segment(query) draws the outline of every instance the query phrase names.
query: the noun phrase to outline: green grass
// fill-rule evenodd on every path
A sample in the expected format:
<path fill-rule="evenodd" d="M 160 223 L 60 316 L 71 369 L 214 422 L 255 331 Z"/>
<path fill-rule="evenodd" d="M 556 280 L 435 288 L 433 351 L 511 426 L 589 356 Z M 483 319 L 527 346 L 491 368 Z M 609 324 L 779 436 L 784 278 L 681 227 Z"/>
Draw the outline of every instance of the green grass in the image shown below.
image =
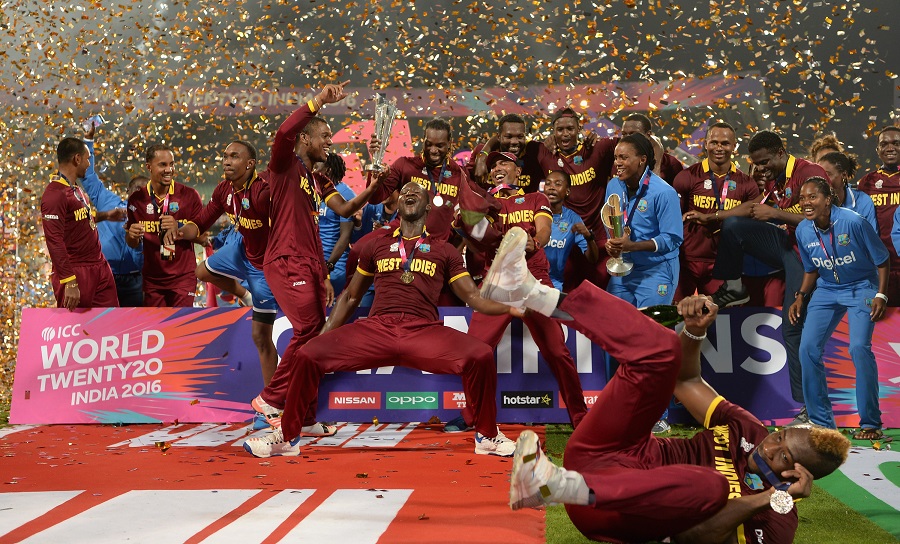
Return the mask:
<path fill-rule="evenodd" d="M 898 541 L 895 537 L 865 517 L 852 509 L 819 487 L 814 485 L 812 496 L 797 504 L 800 523 L 794 540 L 795 544 L 852 543 L 870 544 L 894 543 Z M 572 544 L 593 542 L 581 534 L 572 524 L 562 506 L 554 506 L 546 510 L 546 532 L 548 544 Z M 561 465 L 566 443 L 571 432 L 571 427 L 567 425 L 547 425 L 546 430 L 546 449 L 556 463 Z M 675 426 L 670 436 L 690 437 L 700 429 L 681 426 Z"/>

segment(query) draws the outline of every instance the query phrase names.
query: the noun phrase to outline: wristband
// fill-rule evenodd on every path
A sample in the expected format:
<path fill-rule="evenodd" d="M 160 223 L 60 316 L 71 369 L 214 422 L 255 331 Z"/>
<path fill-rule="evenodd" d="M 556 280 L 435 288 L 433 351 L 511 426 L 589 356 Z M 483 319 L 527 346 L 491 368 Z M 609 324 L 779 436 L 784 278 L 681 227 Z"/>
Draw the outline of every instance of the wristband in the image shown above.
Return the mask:
<path fill-rule="evenodd" d="M 878 298 L 882 300 L 886 303 L 888 302 L 888 297 L 883 293 L 879 293 L 881 292 L 874 294 L 874 298 Z"/>
<path fill-rule="evenodd" d="M 809 293 L 799 290 L 797 291 L 796 291 L 794 295 L 796 299 L 799 296 L 805 299 L 809 297 Z"/>
<path fill-rule="evenodd" d="M 705 331 L 700 337 L 689 332 L 686 328 L 686 327 L 682 329 L 682 334 L 683 334 L 690 339 L 697 341 L 702 341 L 707 338 L 707 335 Z"/>
<path fill-rule="evenodd" d="M 595 240 L 595 236 L 592 230 L 589 229 L 588 232 L 589 233 L 588 235 L 584 237 L 587 241 L 593 241 Z"/>
<path fill-rule="evenodd" d="M 329 272 L 333 271 L 335 267 L 335 264 L 331 262 L 326 262 L 326 268 L 327 268 Z"/>

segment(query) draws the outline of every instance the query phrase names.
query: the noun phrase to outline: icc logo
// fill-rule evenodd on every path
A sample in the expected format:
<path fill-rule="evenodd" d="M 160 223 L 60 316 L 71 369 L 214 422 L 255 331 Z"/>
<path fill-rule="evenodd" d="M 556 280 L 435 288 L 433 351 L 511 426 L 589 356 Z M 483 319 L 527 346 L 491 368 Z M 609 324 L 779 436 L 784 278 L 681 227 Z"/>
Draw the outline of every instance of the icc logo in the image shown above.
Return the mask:
<path fill-rule="evenodd" d="M 42 332 L 42 337 L 45 342 L 50 342 L 55 338 L 56 334 L 55 329 L 51 327 L 45 327 Z"/>
<path fill-rule="evenodd" d="M 78 336 L 81 324 L 76 324 L 74 325 L 68 325 L 56 328 L 52 327 L 46 327 L 41 331 L 41 336 L 44 341 L 49 343 L 56 338 L 68 338 Z"/>

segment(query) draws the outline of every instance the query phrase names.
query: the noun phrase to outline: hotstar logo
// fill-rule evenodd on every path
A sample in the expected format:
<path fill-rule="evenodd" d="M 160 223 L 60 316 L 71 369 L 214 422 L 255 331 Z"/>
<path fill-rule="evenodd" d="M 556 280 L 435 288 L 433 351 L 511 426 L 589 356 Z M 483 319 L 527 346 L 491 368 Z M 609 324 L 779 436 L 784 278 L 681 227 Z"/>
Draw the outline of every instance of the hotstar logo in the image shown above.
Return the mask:
<path fill-rule="evenodd" d="M 523 391 L 519 392 L 502 392 L 502 408 L 518 408 L 522 407 L 533 408 L 553 408 L 553 391 Z"/>

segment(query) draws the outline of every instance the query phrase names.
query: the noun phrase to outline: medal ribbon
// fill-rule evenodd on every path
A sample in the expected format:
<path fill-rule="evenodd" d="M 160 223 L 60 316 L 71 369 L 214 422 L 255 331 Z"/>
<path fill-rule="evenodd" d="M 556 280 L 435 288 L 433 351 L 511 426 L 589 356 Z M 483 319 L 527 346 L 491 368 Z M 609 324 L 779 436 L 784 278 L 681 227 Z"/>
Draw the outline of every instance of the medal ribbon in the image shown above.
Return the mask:
<path fill-rule="evenodd" d="M 730 172 L 726 173 L 720 193 L 719 188 L 715 178 L 717 177 L 710 168 L 709 176 L 714 190 L 714 195 L 716 196 L 717 210 L 724 210 L 724 205 L 726 201 L 730 178 Z"/>
<path fill-rule="evenodd" d="M 836 283 L 840 283 L 839 276 L 837 270 L 837 265 L 834 258 L 836 257 L 836 248 L 834 238 L 834 228 L 833 230 L 834 222 L 829 227 L 829 231 L 831 239 L 832 251 L 832 255 L 829 254 L 819 231 L 819 228 L 814 226 L 821 248 L 827 260 L 830 260 L 832 264 L 832 270 Z"/>
<path fill-rule="evenodd" d="M 404 239 L 401 232 L 398 235 L 398 249 L 401 261 L 401 266 L 405 273 L 410 272 L 411 262 L 415 253 L 423 242 L 427 234 L 425 231 L 423 231 L 413 248 L 408 257 L 407 256 L 404 243 Z"/>
<path fill-rule="evenodd" d="M 506 189 L 517 190 L 517 187 L 512 185 L 506 184 L 505 183 L 500 185 L 492 187 L 489 191 L 489 195 L 495 195 L 501 191 Z"/>
<path fill-rule="evenodd" d="M 753 452 L 752 457 L 765 478 L 775 488 L 782 491 L 786 491 L 790 487 L 789 483 L 781 481 L 775 474 L 769 466 L 758 450 Z"/>
<path fill-rule="evenodd" d="M 436 181 L 432 175 L 431 170 L 426 164 L 425 171 L 429 178 L 431 185 L 430 189 L 433 194 L 431 196 L 433 197 L 439 194 L 438 185 L 439 181 L 444 179 L 444 174 L 448 165 L 447 160 L 444 160 L 440 172 L 438 176 L 438 181 Z"/>
<path fill-rule="evenodd" d="M 629 227 L 634 217 L 634 213 L 642 196 L 645 196 L 649 186 L 651 173 L 649 167 L 647 167 L 643 176 L 643 180 L 642 185 L 638 192 L 635 196 L 633 205 L 630 212 L 628 211 L 627 207 L 628 203 L 627 190 L 623 193 L 623 210 L 625 222 L 625 227 Z"/>

